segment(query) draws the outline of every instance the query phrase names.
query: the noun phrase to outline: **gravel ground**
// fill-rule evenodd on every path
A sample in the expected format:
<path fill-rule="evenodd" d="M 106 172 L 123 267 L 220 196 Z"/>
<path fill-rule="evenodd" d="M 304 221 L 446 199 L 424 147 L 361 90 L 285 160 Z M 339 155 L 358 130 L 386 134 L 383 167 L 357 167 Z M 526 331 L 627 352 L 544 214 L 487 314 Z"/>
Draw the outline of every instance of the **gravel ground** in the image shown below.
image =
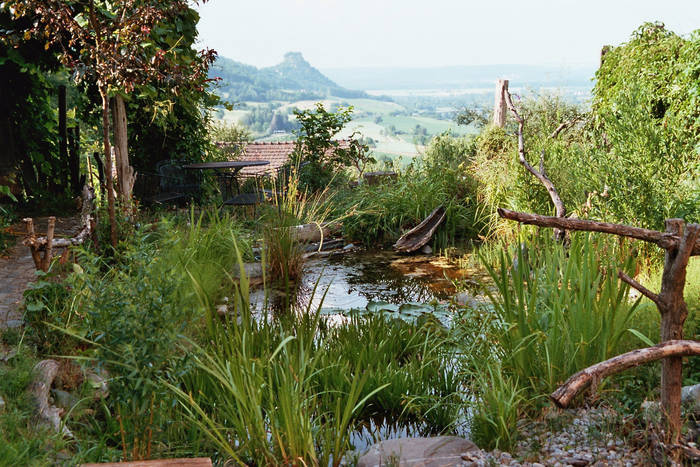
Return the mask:
<path fill-rule="evenodd" d="M 552 466 L 623 466 L 627 467 L 649 465 L 653 464 L 646 453 L 636 450 L 625 442 L 615 431 L 619 431 L 619 415 L 610 409 L 597 408 L 593 409 L 576 409 L 560 411 L 550 414 L 544 421 L 527 423 L 521 423 L 520 430 L 523 439 L 511 453 L 496 450 L 484 453 L 481 458 L 465 459 L 465 465 L 484 466 L 498 465 L 531 467 Z"/>

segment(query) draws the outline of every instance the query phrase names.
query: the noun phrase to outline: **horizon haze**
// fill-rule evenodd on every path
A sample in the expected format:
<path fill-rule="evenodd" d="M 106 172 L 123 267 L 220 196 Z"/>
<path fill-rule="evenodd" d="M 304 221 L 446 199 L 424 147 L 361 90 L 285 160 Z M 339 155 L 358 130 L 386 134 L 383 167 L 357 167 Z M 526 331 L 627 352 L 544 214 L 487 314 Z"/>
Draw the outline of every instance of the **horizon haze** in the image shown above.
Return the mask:
<path fill-rule="evenodd" d="M 399 0 L 341 2 L 337 0 L 264 0 L 247 3 L 212 1 L 200 6 L 199 46 L 213 48 L 222 56 L 258 67 L 272 66 L 280 62 L 287 51 L 300 51 L 308 61 L 321 70 L 349 68 L 424 68 L 513 64 L 554 66 L 566 69 L 597 66 L 602 45 L 617 45 L 628 40 L 633 31 L 646 21 L 660 21 L 677 34 L 686 35 L 700 28 L 700 2 L 693 0 L 670 0 L 663 2 L 652 0 L 589 1 L 584 4 L 575 0 L 534 0 L 526 1 L 504 0 L 498 3 L 475 2 Z"/>

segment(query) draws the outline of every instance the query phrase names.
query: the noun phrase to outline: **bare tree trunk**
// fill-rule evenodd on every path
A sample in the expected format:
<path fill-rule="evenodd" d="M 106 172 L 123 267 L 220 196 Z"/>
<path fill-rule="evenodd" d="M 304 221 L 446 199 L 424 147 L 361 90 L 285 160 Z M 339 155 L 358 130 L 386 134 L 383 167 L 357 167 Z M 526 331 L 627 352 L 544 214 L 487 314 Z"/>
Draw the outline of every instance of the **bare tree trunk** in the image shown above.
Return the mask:
<path fill-rule="evenodd" d="M 118 95 L 113 100 L 113 104 L 112 111 L 114 126 L 113 130 L 114 134 L 114 144 L 116 156 L 116 161 L 118 184 L 118 190 L 121 198 L 124 203 L 128 203 L 131 197 L 135 180 L 135 175 L 134 170 L 129 164 L 128 149 L 127 120 L 125 106 L 123 98 Z"/>
<path fill-rule="evenodd" d="M 506 99 L 505 95 L 508 91 L 509 80 L 500 79 L 497 83 L 495 94 L 493 125 L 502 128 L 505 126 L 507 109 Z"/>
<path fill-rule="evenodd" d="M 685 283 L 687 264 L 695 246 L 700 228 L 699 224 L 690 224 L 686 225 L 682 219 L 666 219 L 666 234 L 681 237 L 679 248 L 666 250 L 661 287 L 658 297 L 657 306 L 661 314 L 661 342 L 683 339 L 683 326 L 688 314 L 683 294 Z M 678 444 L 681 427 L 681 398 L 682 376 L 682 360 L 680 356 L 666 358 L 662 363 L 661 390 L 661 403 L 668 425 L 669 443 Z"/>
<path fill-rule="evenodd" d="M 100 86 L 100 93 L 102 100 L 102 113 L 103 135 L 103 146 L 105 154 L 105 172 L 107 189 L 108 209 L 110 228 L 110 239 L 112 246 L 116 248 L 117 244 L 116 216 L 115 213 L 115 200 L 113 184 L 112 169 L 113 166 L 111 154 L 111 146 L 109 136 L 109 99 L 106 88 Z"/>

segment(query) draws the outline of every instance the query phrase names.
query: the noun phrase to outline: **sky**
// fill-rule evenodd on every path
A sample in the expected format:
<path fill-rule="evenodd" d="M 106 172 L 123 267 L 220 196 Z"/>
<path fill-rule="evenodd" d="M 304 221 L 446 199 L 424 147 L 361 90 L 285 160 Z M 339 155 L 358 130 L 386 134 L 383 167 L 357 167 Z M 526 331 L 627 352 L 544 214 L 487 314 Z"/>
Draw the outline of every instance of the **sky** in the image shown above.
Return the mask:
<path fill-rule="evenodd" d="M 220 55 L 259 67 L 278 64 L 287 51 L 299 51 L 316 68 L 387 67 L 425 67 L 461 65 L 518 64 L 576 66 L 597 66 L 601 47 L 606 44 L 616 45 L 628 40 L 632 32 L 645 21 L 662 21 L 671 30 L 681 35 L 700 29 L 700 0 L 341 0 L 210 0 L 200 7 L 199 46 L 216 49 Z"/>

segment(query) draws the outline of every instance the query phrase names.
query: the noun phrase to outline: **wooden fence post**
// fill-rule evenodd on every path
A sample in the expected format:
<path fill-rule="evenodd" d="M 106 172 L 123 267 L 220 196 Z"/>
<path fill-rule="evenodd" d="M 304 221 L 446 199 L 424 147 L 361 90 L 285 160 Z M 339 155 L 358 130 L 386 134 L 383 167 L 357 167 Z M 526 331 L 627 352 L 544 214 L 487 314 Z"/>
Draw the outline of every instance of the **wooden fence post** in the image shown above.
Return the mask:
<path fill-rule="evenodd" d="M 498 127 L 502 128 L 505 126 L 507 107 L 505 94 L 507 93 L 509 81 L 508 80 L 500 79 L 497 83 L 495 94 L 494 109 L 493 124 Z"/>

